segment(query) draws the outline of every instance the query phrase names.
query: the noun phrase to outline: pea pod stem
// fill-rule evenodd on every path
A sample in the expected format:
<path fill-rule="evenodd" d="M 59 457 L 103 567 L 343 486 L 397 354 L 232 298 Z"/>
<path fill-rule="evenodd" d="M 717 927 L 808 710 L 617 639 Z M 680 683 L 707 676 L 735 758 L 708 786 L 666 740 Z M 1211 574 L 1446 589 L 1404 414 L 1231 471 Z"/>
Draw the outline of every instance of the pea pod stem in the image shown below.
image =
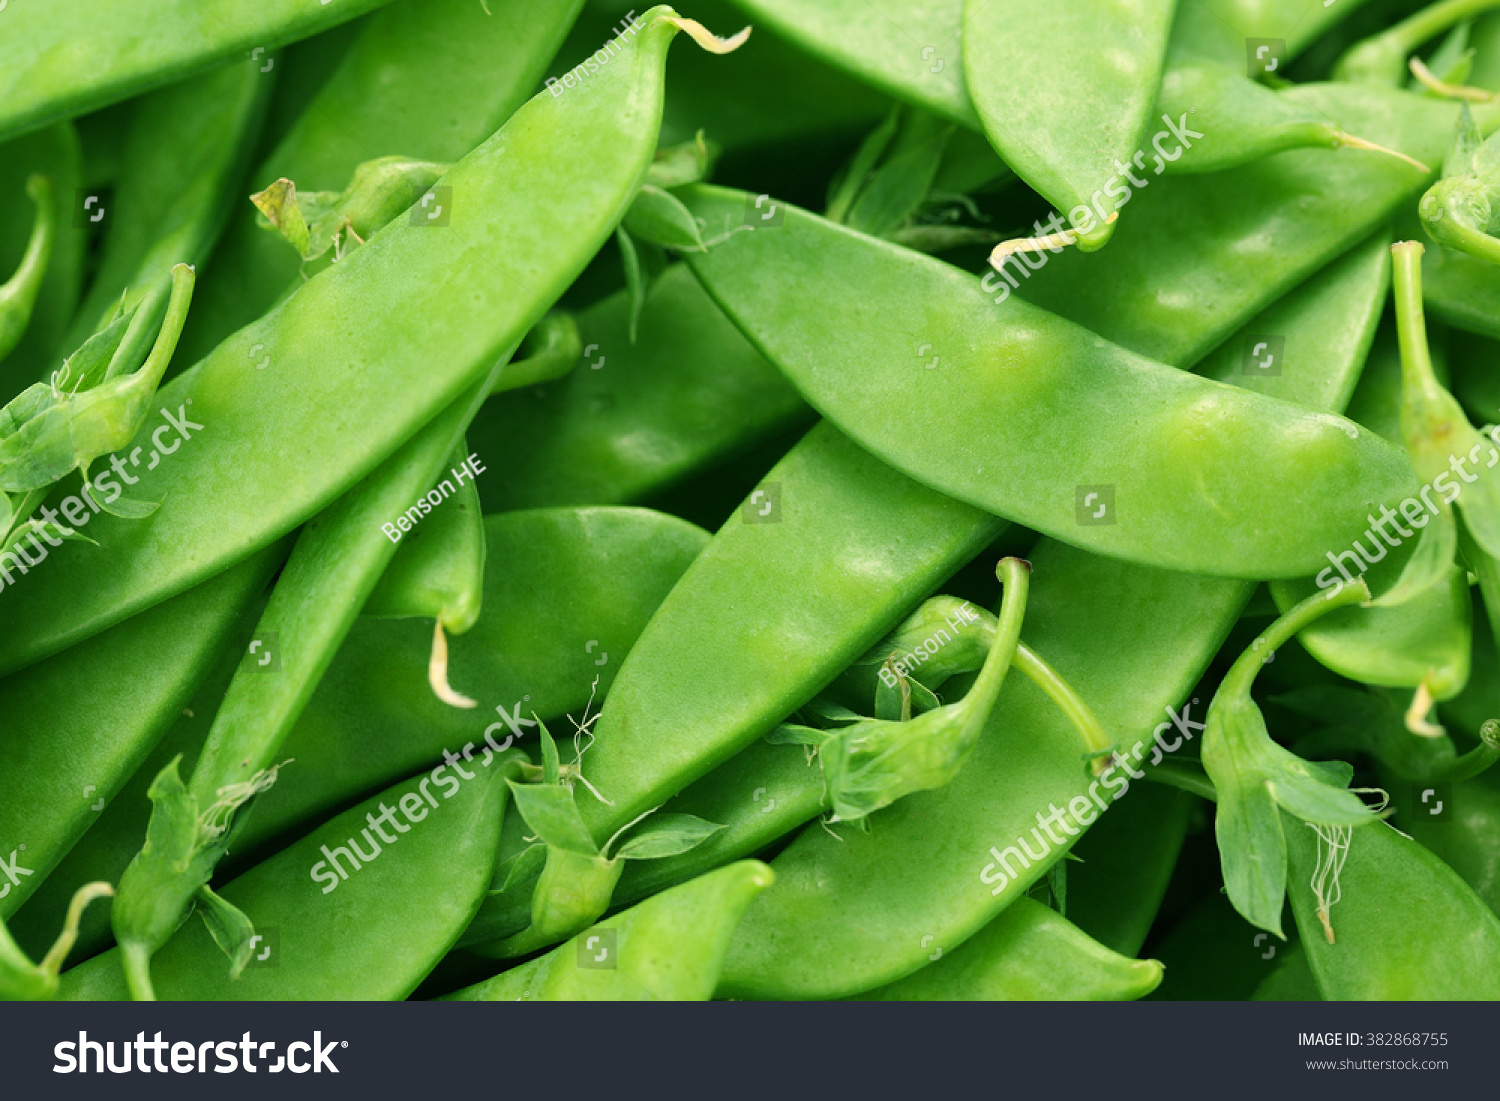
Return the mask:
<path fill-rule="evenodd" d="M 1441 0 L 1388 29 L 1379 36 L 1379 40 L 1409 54 L 1428 41 L 1461 22 L 1500 7 L 1500 0 Z"/>
<path fill-rule="evenodd" d="M 1087 704 L 1074 688 L 1037 654 L 1022 642 L 1018 642 L 1014 659 L 1016 667 L 1044 692 L 1063 712 L 1082 738 L 1095 775 L 1102 775 L 1113 763 L 1115 744 Z"/>
<path fill-rule="evenodd" d="M 1434 377 L 1427 339 L 1422 299 L 1422 282 L 1421 259 L 1426 249 L 1419 241 L 1403 241 L 1392 244 L 1394 291 L 1403 382 L 1406 387 L 1421 387 Z"/>
<path fill-rule="evenodd" d="M 1018 253 L 1025 252 L 1039 255 L 1045 252 L 1055 252 L 1065 247 L 1076 245 L 1080 239 L 1081 233 L 1074 229 L 1065 229 L 1053 234 L 1039 237 L 1020 238 L 1003 241 L 994 248 L 989 258 L 989 264 L 998 271 L 1009 257 Z M 1116 210 L 1107 216 L 1104 222 L 1105 226 L 1111 226 L 1118 220 L 1119 214 Z"/>
<path fill-rule="evenodd" d="M 1264 653 L 1277 651 L 1309 625 L 1335 609 L 1357 603 L 1369 604 L 1371 595 L 1367 584 L 1362 577 L 1337 589 L 1325 590 L 1306 600 L 1278 619 L 1238 657 L 1223 680 L 1215 698 L 1248 697 L 1255 678 L 1265 663 Z"/>
<path fill-rule="evenodd" d="M 1202 770 L 1187 764 L 1175 762 L 1165 762 L 1161 764 L 1144 769 L 1146 779 L 1190 793 L 1211 802 L 1218 802 L 1218 793 L 1211 780 Z"/>
<path fill-rule="evenodd" d="M 39 966 L 42 971 L 52 976 L 57 976 L 77 940 L 82 913 L 92 901 L 113 896 L 115 892 L 111 884 L 103 882 L 94 882 L 81 887 L 74 895 L 69 906 L 64 927 Z"/>
<path fill-rule="evenodd" d="M 36 208 L 36 216 L 31 235 L 21 261 L 12 277 L 0 287 L 0 359 L 4 358 L 19 342 L 24 334 L 49 264 L 57 229 L 56 203 L 51 178 L 38 174 L 28 177 L 26 189 Z"/>
<path fill-rule="evenodd" d="M 1485 722 L 1480 732 L 1481 744 L 1427 778 L 1430 782 L 1457 783 L 1472 779 L 1483 773 L 1500 760 L 1500 721 L 1492 719 Z"/>

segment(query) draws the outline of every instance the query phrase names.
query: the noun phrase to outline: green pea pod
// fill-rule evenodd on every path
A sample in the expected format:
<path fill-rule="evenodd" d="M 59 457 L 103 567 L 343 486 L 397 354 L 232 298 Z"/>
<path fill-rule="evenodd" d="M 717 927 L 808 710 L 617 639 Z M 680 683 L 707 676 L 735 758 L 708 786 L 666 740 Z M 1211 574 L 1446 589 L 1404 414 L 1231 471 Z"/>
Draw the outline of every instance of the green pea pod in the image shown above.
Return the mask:
<path fill-rule="evenodd" d="M 1286 40 L 1289 59 L 1298 55 L 1339 21 L 1359 10 L 1369 0 L 1355 0 L 1329 5 L 1320 0 L 1189 0 L 1207 7 L 1223 27 L 1226 38 L 1232 41 L 1234 48 L 1242 50 L 1244 39 L 1255 37 L 1277 37 Z"/>
<path fill-rule="evenodd" d="M 464 157 L 493 133 L 527 100 L 582 5 L 582 0 L 491 0 L 488 12 L 469 0 L 394 0 L 367 19 L 335 70 L 308 100 L 280 141 L 249 177 L 256 188 L 286 177 L 308 192 L 343 189 L 361 164 L 392 154 L 446 164 Z M 197 308 L 184 335 L 183 350 L 189 364 L 208 356 L 227 336 L 264 314 L 298 279 L 298 255 L 257 226 L 256 211 L 246 204 L 233 216 L 205 274 Z"/>
<path fill-rule="evenodd" d="M 1099 944 L 1065 918 L 1038 902 L 1023 896 L 958 948 L 945 953 L 939 945 L 930 958 L 937 961 L 901 980 L 859 996 L 860 1000 L 897 1001 L 1015 1001 L 1022 1000 L 1129 1001 L 1145 996 L 1160 984 L 1164 970 L 1156 960 L 1131 960 Z"/>
<path fill-rule="evenodd" d="M 56 233 L 58 210 L 51 180 L 47 176 L 33 175 L 26 181 L 26 191 L 36 209 L 34 226 L 20 262 L 11 278 L 0 286 L 0 361 L 4 359 L 19 343 L 25 332 L 48 266 Z"/>
<path fill-rule="evenodd" d="M 67 922 L 54 945 L 40 964 L 32 964 L 12 939 L 3 920 L 0 920 L 0 1001 L 15 1000 L 49 1000 L 55 997 L 59 988 L 58 974 L 62 964 L 71 950 L 83 911 L 90 901 L 114 894 L 108 883 L 93 883 L 80 888 L 70 905 Z"/>
<path fill-rule="evenodd" d="M 172 267 L 181 262 L 198 267 L 206 259 L 229 214 L 231 192 L 236 191 L 276 80 L 257 66 L 238 61 L 141 97 L 133 108 L 122 152 L 99 269 L 69 328 L 63 347 L 75 348 L 108 324 L 116 312 L 142 307 L 146 332 L 154 331 L 167 307 Z"/>
<path fill-rule="evenodd" d="M 1360 580 L 1341 588 L 1312 596 L 1270 627 L 1236 661 L 1210 704 L 1203 744 L 1202 762 L 1219 796 L 1215 827 L 1228 895 L 1236 910 L 1255 926 L 1282 937 L 1280 920 L 1286 888 L 1287 860 L 1282 810 L 1318 827 L 1343 828 L 1369 824 L 1375 816 L 1347 787 L 1353 768 L 1338 762 L 1317 765 L 1300 759 L 1271 740 L 1262 712 L 1250 696 L 1250 688 L 1267 652 L 1274 652 L 1305 625 L 1330 610 L 1369 598 L 1368 587 Z"/>
<path fill-rule="evenodd" d="M 435 621 L 432 650 L 428 663 L 429 683 L 436 697 L 453 706 L 468 709 L 478 705 L 474 700 L 453 690 L 449 683 L 447 633 L 462 634 L 474 627 L 482 608 L 486 551 L 482 511 L 475 480 L 460 483 L 445 508 L 436 508 L 391 559 L 362 608 L 361 615 L 373 618 L 431 618 Z M 472 454 L 465 440 L 449 458 L 450 470 L 466 469 Z"/>
<path fill-rule="evenodd" d="M 722 307 L 813 404 L 876 454 L 937 490 L 1040 530 L 1140 563 L 1229 576 L 1304 576 L 1320 568 L 1327 548 L 1347 542 L 1349 529 L 1379 502 L 1404 497 L 1412 477 L 1404 455 L 1344 420 L 1211 383 L 1106 344 L 1078 326 L 1017 300 L 997 309 L 967 272 L 849 231 L 792 208 L 778 229 L 741 234 L 689 262 Z M 740 194 L 701 187 L 689 202 L 712 228 L 745 206 Z M 1267 509 L 1260 482 L 1242 477 L 1253 466 L 1282 488 L 1276 508 Z M 831 354 L 823 334 L 834 316 L 844 336 Z M 947 360 L 952 369 L 922 370 L 931 354 Z M 1085 525 L 1084 518 L 1106 514 L 1119 522 Z M 1008 411 L 1002 432 L 990 412 L 1003 406 Z M 784 275 L 772 283 L 759 275 L 771 265 Z M 1196 471 L 1190 486 L 1180 476 L 1184 462 Z M 811 304 L 804 293 L 814 285 L 823 289 Z"/>
<path fill-rule="evenodd" d="M 595 839 L 607 837 L 635 816 L 659 804 L 769 731 L 877 640 L 903 612 L 994 538 L 1001 522 L 912 483 L 855 447 L 829 425 L 817 427 L 776 466 L 744 509 L 729 520 L 668 598 L 630 654 L 597 726 L 598 744 L 589 752 L 588 777 L 613 806 L 589 801 L 580 807 Z M 748 647 L 741 632 L 726 631 L 721 612 L 749 583 L 757 591 L 755 636 L 768 641 Z M 894 538 L 888 518 L 896 513 L 903 519 Z"/>
<path fill-rule="evenodd" d="M 255 953 L 274 950 L 276 966 L 250 967 L 235 981 L 227 978 L 220 949 L 202 924 L 193 920 L 179 929 L 152 964 L 163 996 L 178 1000 L 400 1000 L 409 996 L 447 950 L 477 906 L 488 877 L 507 801 L 506 777 L 516 775 L 515 753 L 462 781 L 443 766 L 393 786 L 320 826 L 306 837 L 230 882 L 220 891 L 225 901 L 277 931 L 277 942 Z M 119 950 L 111 950 L 63 974 L 61 996 L 65 1000 L 121 1000 L 128 997 Z"/>
<path fill-rule="evenodd" d="M 637 501 L 755 441 L 796 424 L 809 415 L 799 396 L 720 311 L 684 264 L 669 268 L 651 287 L 642 313 L 639 343 L 628 342 L 628 297 L 621 291 L 578 316 L 585 362 L 569 376 L 537 389 L 495 398 L 478 413 L 470 438 L 487 467 L 506 470 L 509 476 L 486 488 L 487 505 L 494 511 L 572 504 L 619 504 Z"/>
<path fill-rule="evenodd" d="M 1023 297 L 1138 353 L 1178 367 L 1190 367 L 1249 318 L 1385 224 L 1402 203 L 1416 198 L 1432 179 L 1407 163 L 1390 156 L 1357 156 L 1344 150 L 1292 150 L 1242 166 L 1233 173 L 1163 177 L 1136 192 L 1107 252 L 1090 258 L 1070 249 L 1047 255 L 1041 271 L 1007 264 L 1005 284 L 992 282 L 995 297 L 1018 286 Z M 1302 86 L 1283 95 L 1338 120 L 1345 130 L 1432 166 L 1440 162 L 1458 108 L 1404 91 L 1331 84 Z"/>
<path fill-rule="evenodd" d="M 378 7 L 382 0 L 329 0 L 314 7 L 291 0 L 275 0 L 234 18 L 206 21 L 191 0 L 176 0 L 168 6 L 84 0 L 70 8 L 65 19 L 48 9 L 18 7 L 7 16 L 7 33 L 0 57 L 0 70 L 9 75 L 0 88 L 0 139 L 93 110 L 192 75 L 258 46 L 271 49 L 312 35 Z M 136 49 L 121 51 L 119 43 L 138 39 L 141 26 L 171 24 L 185 29 L 184 34 L 153 36 Z"/>
<path fill-rule="evenodd" d="M 1252 1001 L 1321 1001 L 1322 999 L 1305 952 L 1300 943 L 1281 953 L 1281 961 L 1273 972 L 1258 985 L 1251 996 Z"/>
<path fill-rule="evenodd" d="M 58 358 L 72 348 L 61 347 L 81 293 L 87 232 L 82 219 L 98 213 L 99 197 L 87 213 L 81 215 L 73 207 L 83 189 L 81 146 L 73 124 L 61 123 L 0 145 L 0 194 L 8 197 L 0 216 L 0 270 L 8 274 L 20 268 L 36 229 L 35 206 L 22 200 L 32 174 L 47 177 L 57 209 L 50 254 L 23 336 L 0 362 L 0 400 L 7 400 L 57 367 Z"/>
<path fill-rule="evenodd" d="M 708 540 L 706 532 L 671 517 L 638 509 L 568 509 L 506 514 L 486 519 L 485 612 L 472 632 L 453 641 L 452 664 L 458 682 L 474 688 L 487 709 L 487 722 L 442 704 L 431 694 L 423 670 L 431 633 L 417 623 L 357 621 L 283 746 L 283 755 L 296 761 L 256 803 L 255 812 L 242 826 L 231 859 L 237 867 L 317 819 L 450 755 L 456 762 L 485 761 L 536 730 L 528 709 L 550 717 L 584 709 L 590 698 L 603 699 L 620 664 L 660 602 Z M 63 887 L 97 878 L 117 882 L 138 848 L 150 811 L 144 792 L 150 780 L 179 753 L 188 772 L 195 764 L 236 665 L 258 661 L 240 645 L 229 669 L 211 678 L 129 784 L 99 815 L 95 824 L 17 917 L 16 934 L 31 945 L 56 928 L 68 903 Z M 87 920 L 81 946 L 94 953 L 107 943 L 108 923 L 94 914 Z"/>
<path fill-rule="evenodd" d="M 1145 0 L 1124 8 L 1108 2 L 1037 4 L 1024 0 L 992 0 L 965 5 L 962 38 L 966 82 L 988 138 L 1015 172 L 1067 216 L 1072 228 L 1065 234 L 1084 251 L 1096 251 L 1108 242 L 1121 205 L 1119 193 L 1104 194 L 1114 166 L 1132 159 L 1148 137 L 1148 117 L 1158 95 L 1176 0 Z M 1107 52 L 1111 64 L 1099 66 L 1098 57 Z"/>
<path fill-rule="evenodd" d="M 540 1000 L 544 1001 L 707 1000 L 712 996 L 731 934 L 747 906 L 774 880 L 770 869 L 757 861 L 743 861 L 720 869 L 655 896 L 578 934 L 573 940 L 541 958 L 450 995 L 445 1000 L 470 1001 Z"/>
<path fill-rule="evenodd" d="M 0 775 L 0 848 L 21 871 L 0 885 L 0 918 L 14 914 L 120 791 L 176 717 L 197 681 L 281 560 L 274 548 L 149 612 L 17 676 L 0 681 L 0 710 L 8 717 L 8 766 Z M 108 739 L 95 736 L 102 728 L 110 732 Z"/>
<path fill-rule="evenodd" d="M 1334 80 L 1381 85 L 1397 85 L 1406 77 L 1409 56 L 1425 43 L 1462 21 L 1496 8 L 1496 0 L 1440 0 L 1350 48 L 1334 66 Z"/>
<path fill-rule="evenodd" d="M 1427 782 L 1410 782 L 1383 771 L 1382 782 L 1397 802 L 1399 826 L 1461 877 L 1493 912 L 1500 913 L 1500 870 L 1495 863 L 1495 845 L 1500 828 L 1500 774 L 1491 771 L 1479 777 L 1443 788 Z"/>
<path fill-rule="evenodd" d="M 665 8 L 653 9 L 616 61 L 568 96 L 539 95 L 481 148 L 455 165 L 442 183 L 462 205 L 446 228 L 398 221 L 220 346 L 209 358 L 162 390 L 163 405 L 185 418 L 190 397 L 200 430 L 182 454 L 141 479 L 143 492 L 166 498 L 151 524 L 125 528 L 111 518 L 98 519 L 88 533 L 101 544 L 92 557 L 60 554 L 48 571 L 0 595 L 0 614 L 25 627 L 0 644 L 0 669 L 19 668 L 157 602 L 268 543 L 321 509 L 369 472 L 514 347 L 603 243 L 648 167 L 654 151 L 666 50 L 680 22 Z M 393 337 L 416 321 L 427 327 L 459 308 L 449 286 L 463 272 L 462 325 L 442 326 L 443 339 L 413 344 Z M 264 462 L 286 438 L 300 441 L 279 467 Z M 330 431 L 326 410 L 333 408 L 360 433 Z M 564 217 L 553 202 L 563 192 L 574 197 Z M 224 469 L 255 471 L 252 478 L 224 479 Z M 510 243 L 498 254 L 484 246 L 499 239 Z M 598 122 L 607 115 L 611 124 L 601 140 Z"/>
<path fill-rule="evenodd" d="M 1323 997 L 1329 1000 L 1492 1000 L 1500 995 L 1500 920 L 1461 879 L 1436 856 L 1383 822 L 1355 831 L 1316 831 L 1289 820 L 1286 825 L 1292 874 L 1288 892 L 1311 968 Z"/>
<path fill-rule="evenodd" d="M 1164 963 L 1166 974 L 1162 985 L 1152 994 L 1152 1000 L 1203 1001 L 1245 1000 L 1275 972 L 1276 962 L 1293 949 L 1245 922 L 1219 890 L 1211 888 L 1209 893 L 1175 922 L 1153 946 L 1153 954 Z"/>
<path fill-rule="evenodd" d="M 933 112 L 976 130 L 980 125 L 964 79 L 964 59 L 961 44 L 963 0 L 906 0 L 874 10 L 855 0 L 734 0 L 754 20 L 839 69 L 850 72 L 897 99 Z"/>

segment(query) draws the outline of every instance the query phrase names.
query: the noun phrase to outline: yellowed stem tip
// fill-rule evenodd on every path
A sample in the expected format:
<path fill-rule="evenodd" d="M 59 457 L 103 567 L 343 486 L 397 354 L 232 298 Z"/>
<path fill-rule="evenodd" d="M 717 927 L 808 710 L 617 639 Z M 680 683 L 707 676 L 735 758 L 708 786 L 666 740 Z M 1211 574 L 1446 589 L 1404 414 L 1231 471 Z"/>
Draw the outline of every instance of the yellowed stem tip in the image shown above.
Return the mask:
<path fill-rule="evenodd" d="M 735 51 L 747 41 L 752 32 L 752 27 L 748 26 L 731 38 L 726 39 L 716 36 L 696 20 L 673 16 L 662 16 L 661 18 L 677 27 L 692 38 L 700 47 L 713 54 L 724 55 Z"/>
<path fill-rule="evenodd" d="M 477 701 L 465 696 L 451 688 L 448 681 L 448 647 L 441 620 L 435 622 L 435 630 L 429 665 L 429 683 L 435 695 L 443 702 L 456 708 L 471 709 L 477 707 Z"/>
<path fill-rule="evenodd" d="M 1021 238 L 1004 241 L 995 247 L 989 258 L 989 263 L 998 270 L 1010 256 L 1020 252 L 1027 252 L 1035 254 L 1054 251 L 1076 244 L 1079 234 L 1076 230 L 1069 229 L 1053 234 L 1040 237 Z M 1105 225 L 1113 225 L 1118 219 L 1119 215 L 1117 211 L 1110 213 L 1105 220 Z"/>
<path fill-rule="evenodd" d="M 1488 102 L 1494 99 L 1494 95 L 1482 89 L 1445 82 L 1436 77 L 1419 57 L 1412 57 L 1409 62 L 1409 68 L 1415 78 L 1431 91 L 1447 97 L 1467 100 L 1471 102 Z"/>

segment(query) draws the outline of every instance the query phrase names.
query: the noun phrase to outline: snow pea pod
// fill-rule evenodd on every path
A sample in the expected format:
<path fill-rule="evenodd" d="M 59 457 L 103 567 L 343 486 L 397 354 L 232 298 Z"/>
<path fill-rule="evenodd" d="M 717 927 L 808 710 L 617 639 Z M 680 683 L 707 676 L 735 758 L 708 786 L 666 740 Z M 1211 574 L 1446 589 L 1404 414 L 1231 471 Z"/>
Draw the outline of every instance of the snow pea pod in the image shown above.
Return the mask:
<path fill-rule="evenodd" d="M 1377 504 L 1405 496 L 1413 478 L 1404 454 L 1342 419 L 1196 378 L 1111 345 L 1062 318 L 1018 300 L 997 309 L 966 272 L 790 208 L 780 228 L 737 235 L 689 262 L 723 309 L 818 409 L 881 457 L 934 488 L 1043 532 L 1140 563 L 1238 577 L 1306 576 L 1322 567 L 1327 548 L 1346 544 L 1351 530 Z M 743 194 L 705 188 L 694 191 L 689 205 L 713 227 L 745 208 Z M 1090 487 L 1114 496 L 1113 523 L 1084 525 L 1084 494 Z M 1252 466 L 1280 488 L 1275 509 L 1268 509 L 1262 483 L 1242 476 Z M 947 360 L 953 369 L 923 370 L 929 354 Z M 841 336 L 831 355 L 825 334 L 833 324 Z M 992 409 L 1006 408 L 1003 432 L 996 429 Z M 761 277 L 770 268 L 782 274 L 774 283 Z M 1195 472 L 1189 485 L 1180 472 L 1189 465 Z"/>
<path fill-rule="evenodd" d="M 1307 148 L 1280 153 L 1222 175 L 1185 175 L 1159 179 L 1137 192 L 1106 253 L 1088 258 L 1069 249 L 1046 257 L 1044 269 L 1023 274 L 1012 266 L 1007 284 L 994 283 L 997 295 L 1019 285 L 1021 296 L 1138 353 L 1178 367 L 1190 367 L 1247 319 L 1381 226 L 1401 203 L 1416 198 L 1432 178 L 1397 158 Z M 1458 108 L 1404 91 L 1350 85 L 1305 85 L 1284 95 L 1338 120 L 1344 129 L 1432 166 L 1440 163 Z"/>
<path fill-rule="evenodd" d="M 622 913 L 603 920 L 545 956 L 453 994 L 442 1000 L 469 1001 L 540 1000 L 544 1001 L 707 1000 L 712 996 L 729 940 L 746 907 L 775 879 L 770 869 L 757 861 L 743 861 L 720 869 L 655 896 Z"/>
<path fill-rule="evenodd" d="M 478 413 L 471 433 L 475 448 L 489 468 L 507 470 L 507 477 L 486 488 L 486 505 L 491 511 L 579 504 L 618 504 L 636 501 L 756 440 L 790 427 L 811 415 L 798 394 L 719 310 L 684 264 L 669 268 L 651 287 L 640 320 L 640 339 L 633 346 L 628 339 L 629 293 L 622 291 L 579 315 L 579 329 L 588 353 L 579 369 L 554 384 L 495 398 Z"/>
<path fill-rule="evenodd" d="M 1110 238 L 1122 193 L 1104 193 L 1116 165 L 1133 158 L 1145 139 L 1149 113 L 1157 100 L 1176 0 L 1088 0 L 1066 4 L 1038 4 L 1025 0 L 993 0 L 965 5 L 962 35 L 965 79 L 988 138 L 1016 173 L 1068 217 L 1074 241 L 1085 252 L 1102 248 Z"/>
<path fill-rule="evenodd" d="M 134 108 L 114 190 L 110 222 L 98 271 L 63 344 L 73 349 L 107 324 L 117 309 L 128 310 L 149 300 L 147 329 L 153 331 L 165 306 L 171 268 L 178 263 L 201 266 L 229 214 L 230 191 L 237 188 L 275 81 L 256 66 L 239 61 L 142 97 Z"/>
<path fill-rule="evenodd" d="M 292 0 L 272 0 L 247 10 L 229 0 L 168 0 L 167 4 L 102 0 L 73 0 L 62 17 L 52 6 L 18 5 L 6 17 L 6 35 L 0 46 L 0 69 L 7 77 L 0 85 L 0 140 L 113 103 L 193 75 L 258 46 L 271 49 L 312 35 L 378 7 L 383 0 L 333 0 L 314 6 Z M 144 27 L 174 27 L 170 34 L 146 33 Z"/>
<path fill-rule="evenodd" d="M 0 887 L 0 919 L 16 912 L 115 797 L 164 734 L 212 660 L 280 562 L 280 551 L 273 548 L 148 612 L 36 666 L 23 675 L 0 679 L 0 712 L 6 715 L 7 768 L 0 770 L 0 850 L 12 857 L 21 854 L 22 874 Z"/>
<path fill-rule="evenodd" d="M 1459 876 L 1432 853 L 1383 822 L 1329 838 L 1297 823 L 1287 822 L 1286 831 L 1293 874 L 1289 886 L 1292 907 L 1313 974 L 1324 997 L 1329 1000 L 1493 1000 L 1500 996 L 1500 920 Z"/>
<path fill-rule="evenodd" d="M 937 953 L 936 961 L 903 979 L 858 996 L 859 1000 L 898 1001 L 1007 1001 L 1024 1000 L 1127 1001 L 1144 997 L 1161 983 L 1164 968 L 1157 960 L 1131 960 L 1096 942 L 1066 918 L 1033 899 L 1022 897 L 954 951 Z"/>
<path fill-rule="evenodd" d="M 437 962 L 472 915 L 487 881 L 509 792 L 503 779 L 518 774 L 517 753 L 510 753 L 462 781 L 443 766 L 393 786 L 326 823 L 301 840 L 227 884 L 221 891 L 226 902 L 256 915 L 277 932 L 276 967 L 250 967 L 235 982 L 226 978 L 222 954 L 201 922 L 191 921 L 175 934 L 153 963 L 161 993 L 175 1000 L 401 1000 L 409 995 Z M 127 997 L 119 951 L 114 949 L 63 973 L 61 995 L 64 1000 L 120 1000 Z"/>
<path fill-rule="evenodd" d="M 79 556 L 60 548 L 55 564 L 0 595 L 0 613 L 19 628 L 0 642 L 0 670 L 16 669 L 83 638 L 225 567 L 316 513 L 382 461 L 516 345 L 605 240 L 644 176 L 654 151 L 666 50 L 678 27 L 668 8 L 653 9 L 613 63 L 567 96 L 540 95 L 443 179 L 457 205 L 446 228 L 395 221 L 343 261 L 311 280 L 273 311 L 224 342 L 209 358 L 162 390 L 163 405 L 194 425 L 192 444 L 142 478 L 139 492 L 166 499 L 149 524 L 128 526 L 110 517 L 97 518 L 88 532 L 100 545 Z M 404 338 L 414 323 L 443 335 L 414 344 Z M 559 193 L 572 198 L 565 213 L 553 201 Z M 285 440 L 298 440 L 295 454 L 280 451 Z M 502 240 L 509 246 L 496 254 L 485 243 Z"/>
<path fill-rule="evenodd" d="M 25 332 L 6 357 L 0 357 L 0 402 L 8 401 L 19 391 L 61 364 L 53 361 L 81 294 L 86 233 L 75 221 L 74 201 L 82 186 L 82 152 L 73 124 L 64 122 L 0 145 L 0 194 L 8 197 L 0 211 L 0 270 L 9 274 L 20 267 L 35 231 L 34 208 L 22 199 L 31 175 L 47 177 L 58 212 L 48 262 L 29 315 Z"/>
<path fill-rule="evenodd" d="M 877 10 L 855 0 L 734 0 L 758 24 L 762 24 L 837 68 L 850 72 L 892 96 L 977 130 L 980 125 L 964 81 L 964 60 L 960 42 L 963 12 L 962 0 L 906 0 L 884 4 Z"/>
<path fill-rule="evenodd" d="M 1378 34 L 1351 47 L 1335 65 L 1333 75 L 1335 80 L 1358 83 L 1396 85 L 1406 77 L 1408 58 L 1418 47 L 1462 21 L 1495 9 L 1496 0 L 1439 0 Z"/>
<path fill-rule="evenodd" d="M 251 175 L 256 188 L 285 176 L 305 190 L 342 190 L 360 164 L 388 154 L 447 164 L 459 160 L 492 134 L 525 102 L 578 12 L 582 0 L 499 0 L 485 9 L 465 0 L 396 0 L 371 16 L 335 70 L 301 112 L 292 128 Z M 226 336 L 264 314 L 298 277 L 298 260 L 256 226 L 255 212 L 247 204 L 235 213 L 205 273 L 198 305 L 183 337 L 189 363 L 208 355 Z"/>
<path fill-rule="evenodd" d="M 1063 854 L 1099 810 L 1128 789 L 1135 772 L 1114 771 L 1095 781 L 1079 764 L 1076 732 L 1065 716 L 1029 680 L 1010 678 L 973 756 L 956 779 L 940 792 L 910 796 L 874 816 L 871 832 L 832 838 L 818 826 L 808 828 L 772 863 L 779 880 L 747 913 L 732 946 L 719 994 L 754 997 L 840 997 L 895 981 L 926 964 L 935 945 L 951 951 L 1017 898 Z M 1092 703 L 1105 727 L 1123 745 L 1147 739 L 1168 706 L 1184 698 L 1226 635 L 1253 587 L 1247 584 L 1130 566 L 1045 540 L 1034 551 L 1027 640 Z M 1079 824 L 1050 825 L 1069 812 Z M 1102 602 L 1084 599 L 1084 593 L 1109 594 Z"/>
<path fill-rule="evenodd" d="M 51 180 L 47 176 L 33 175 L 26 181 L 26 192 L 35 207 L 35 221 L 23 255 L 13 275 L 0 286 L 0 361 L 4 359 L 23 337 L 45 275 L 55 239 L 58 215 L 57 204 Z"/>
<path fill-rule="evenodd" d="M 596 728 L 598 739 L 587 760 L 586 776 L 614 806 L 587 799 L 579 808 L 600 843 L 631 819 L 661 803 L 768 731 L 853 661 L 946 576 L 991 541 L 1001 522 L 920 486 L 855 447 L 829 424 L 816 427 L 769 474 L 743 511 L 728 521 L 669 596 L 628 657 Z M 736 606 L 750 590 L 756 593 L 753 621 L 737 632 L 724 629 L 723 609 Z M 893 514 L 903 518 L 895 531 L 889 521 Z"/>

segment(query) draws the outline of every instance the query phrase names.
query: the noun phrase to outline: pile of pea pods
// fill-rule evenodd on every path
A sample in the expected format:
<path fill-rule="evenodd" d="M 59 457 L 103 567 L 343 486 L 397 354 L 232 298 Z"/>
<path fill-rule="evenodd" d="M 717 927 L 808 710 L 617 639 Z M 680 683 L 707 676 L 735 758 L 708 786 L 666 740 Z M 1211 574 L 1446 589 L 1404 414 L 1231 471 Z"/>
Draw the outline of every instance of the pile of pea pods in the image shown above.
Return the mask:
<path fill-rule="evenodd" d="M 635 9 L 625 0 L 249 0 L 202 21 L 192 0 L 10 0 L 0 17 L 0 999 L 134 1000 L 1367 1000 L 1500 999 L 1500 501 L 1500 135 L 1500 0 L 703 0 Z"/>

